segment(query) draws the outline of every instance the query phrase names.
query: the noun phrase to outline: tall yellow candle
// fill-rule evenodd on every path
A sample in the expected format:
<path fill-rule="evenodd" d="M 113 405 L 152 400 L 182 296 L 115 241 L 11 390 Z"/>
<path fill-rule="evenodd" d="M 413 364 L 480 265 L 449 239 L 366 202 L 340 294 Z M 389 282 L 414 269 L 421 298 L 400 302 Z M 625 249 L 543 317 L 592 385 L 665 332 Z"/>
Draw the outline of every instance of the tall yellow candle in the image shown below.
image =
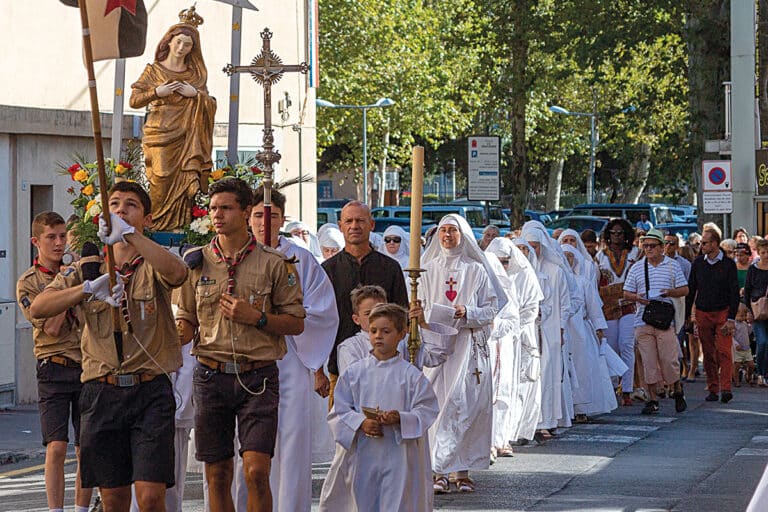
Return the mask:
<path fill-rule="evenodd" d="M 421 236 L 423 193 L 424 148 L 421 146 L 414 146 L 412 154 L 411 207 L 410 236 L 410 247 L 409 268 L 414 269 L 420 268 Z"/>

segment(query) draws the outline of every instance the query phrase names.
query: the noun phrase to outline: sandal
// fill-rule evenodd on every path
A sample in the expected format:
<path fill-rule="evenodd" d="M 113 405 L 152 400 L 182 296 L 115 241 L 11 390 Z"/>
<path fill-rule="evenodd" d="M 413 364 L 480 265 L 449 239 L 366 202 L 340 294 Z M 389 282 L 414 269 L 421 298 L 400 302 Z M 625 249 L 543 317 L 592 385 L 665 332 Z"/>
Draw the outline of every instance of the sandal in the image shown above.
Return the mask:
<path fill-rule="evenodd" d="M 498 448 L 497 453 L 498 457 L 512 457 L 514 456 L 513 451 L 513 449 L 508 447 L 504 447 L 499 449 Z"/>
<path fill-rule="evenodd" d="M 475 492 L 475 484 L 471 478 L 467 477 L 468 478 L 461 478 L 456 480 L 456 484 L 458 492 L 463 493 L 470 493 Z"/>
<path fill-rule="evenodd" d="M 434 493 L 439 494 L 445 494 L 450 492 L 450 485 L 447 477 L 441 476 L 434 479 L 433 484 L 433 489 Z"/>

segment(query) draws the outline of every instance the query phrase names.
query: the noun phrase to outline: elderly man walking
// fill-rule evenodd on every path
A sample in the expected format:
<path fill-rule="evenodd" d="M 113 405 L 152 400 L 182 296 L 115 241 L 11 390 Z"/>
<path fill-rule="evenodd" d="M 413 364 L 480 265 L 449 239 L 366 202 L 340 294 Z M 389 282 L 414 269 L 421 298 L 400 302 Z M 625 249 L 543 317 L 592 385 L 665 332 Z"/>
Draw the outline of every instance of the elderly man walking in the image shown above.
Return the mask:
<path fill-rule="evenodd" d="M 689 292 L 686 302 L 686 317 L 697 324 L 703 355 L 709 395 L 704 400 L 727 403 L 732 399 L 731 384 L 733 367 L 732 354 L 732 338 L 735 328 L 735 319 L 739 302 L 739 290 L 736 264 L 729 258 L 725 257 L 719 246 L 721 241 L 719 233 L 712 229 L 708 229 L 703 232 L 701 240 L 701 255 L 693 261 L 689 282 Z M 696 307 L 695 316 L 690 316 L 694 303 Z"/>
<path fill-rule="evenodd" d="M 652 229 L 639 240 L 646 256 L 631 267 L 624 283 L 624 298 L 639 304 L 635 316 L 634 324 L 638 350 L 641 356 L 649 400 L 642 411 L 643 414 L 654 414 L 659 412 L 659 404 L 657 396 L 657 385 L 666 383 L 673 385 L 676 412 L 683 412 L 687 407 L 680 378 L 680 371 L 677 340 L 675 334 L 672 298 L 686 296 L 688 292 L 687 282 L 679 264 L 663 253 L 664 237 L 660 231 Z M 653 314 L 659 310 L 662 314 Z"/>

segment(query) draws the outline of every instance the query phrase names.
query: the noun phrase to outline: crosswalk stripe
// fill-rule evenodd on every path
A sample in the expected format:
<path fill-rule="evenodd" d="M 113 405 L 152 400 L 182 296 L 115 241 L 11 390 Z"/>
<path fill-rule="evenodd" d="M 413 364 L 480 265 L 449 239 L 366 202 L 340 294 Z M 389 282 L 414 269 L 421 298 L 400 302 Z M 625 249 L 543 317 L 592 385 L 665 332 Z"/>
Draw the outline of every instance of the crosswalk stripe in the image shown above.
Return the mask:
<path fill-rule="evenodd" d="M 642 439 L 642 437 L 636 436 L 612 435 L 605 435 L 597 434 L 593 435 L 583 434 L 573 434 L 569 433 L 561 437 L 557 437 L 549 441 L 582 442 L 597 442 L 620 443 L 628 444 L 633 443 Z"/>
<path fill-rule="evenodd" d="M 735 456 L 768 456 L 768 449 L 743 448 L 740 448 L 735 454 Z"/>
<path fill-rule="evenodd" d="M 573 429 L 586 430 L 609 430 L 649 432 L 655 431 L 659 429 L 659 426 L 647 425 L 614 424 L 581 424 L 583 425 L 574 426 Z"/>
<path fill-rule="evenodd" d="M 677 420 L 679 418 L 663 416 L 644 416 L 637 414 L 639 415 L 623 416 L 606 416 L 607 423 L 613 423 L 617 422 L 628 423 L 639 422 L 662 423 L 671 423 Z"/>
<path fill-rule="evenodd" d="M 751 442 L 756 443 L 768 443 L 768 436 L 754 436 L 753 438 L 752 436 Z"/>

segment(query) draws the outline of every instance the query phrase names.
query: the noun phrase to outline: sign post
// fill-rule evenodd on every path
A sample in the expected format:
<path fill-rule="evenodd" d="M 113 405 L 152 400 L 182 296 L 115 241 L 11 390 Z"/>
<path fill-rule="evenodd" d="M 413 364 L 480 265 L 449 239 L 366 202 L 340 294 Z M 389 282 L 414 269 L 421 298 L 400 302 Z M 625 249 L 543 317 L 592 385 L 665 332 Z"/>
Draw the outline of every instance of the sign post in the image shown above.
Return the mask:
<path fill-rule="evenodd" d="M 712 214 L 723 214 L 722 228 L 726 232 L 727 215 L 733 213 L 733 198 L 732 185 L 731 160 L 704 160 L 702 163 L 702 209 L 703 213 Z"/>
<path fill-rule="evenodd" d="M 488 137 L 468 137 L 468 199 L 472 201 L 498 201 L 500 197 L 500 138 L 495 136 Z"/>

